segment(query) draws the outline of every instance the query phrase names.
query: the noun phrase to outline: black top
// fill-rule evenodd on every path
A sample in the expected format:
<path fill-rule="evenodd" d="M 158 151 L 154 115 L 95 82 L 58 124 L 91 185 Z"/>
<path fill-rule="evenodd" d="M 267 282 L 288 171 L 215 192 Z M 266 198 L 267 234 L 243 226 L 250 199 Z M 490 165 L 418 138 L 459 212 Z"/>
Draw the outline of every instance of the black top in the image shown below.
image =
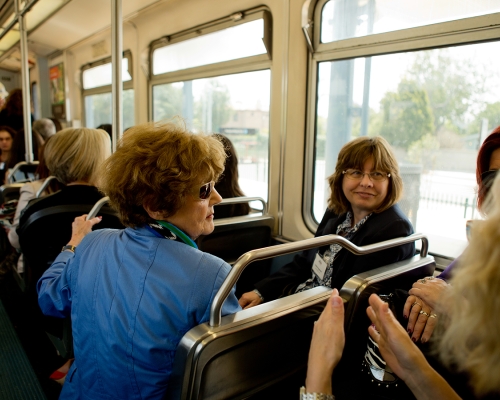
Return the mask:
<path fill-rule="evenodd" d="M 31 215 L 40 210 L 51 207 L 63 205 L 85 204 L 86 205 L 90 205 L 89 211 L 93 205 L 103 197 L 96 187 L 85 185 L 70 185 L 53 194 L 36 199 L 31 200 L 21 215 L 18 230 L 29 217 Z"/>
<path fill-rule="evenodd" d="M 8 115 L 6 109 L 4 109 L 0 111 L 0 126 L 6 126 L 10 127 L 16 131 L 17 133 L 20 129 L 24 128 L 24 120 L 23 115 Z M 33 116 L 34 115 L 30 115 L 32 124 L 34 119 Z"/>
<path fill-rule="evenodd" d="M 345 249 L 340 250 L 333 263 L 334 271 L 332 275 L 331 286 L 340 290 L 344 283 L 353 276 L 360 273 L 412 257 L 415 253 L 415 243 L 410 243 L 370 254 L 357 256 Z M 362 246 L 400 237 L 406 237 L 413 233 L 412 224 L 396 204 L 395 205 L 379 214 L 372 214 L 356 233 L 351 242 L 358 246 Z M 270 301 L 287 294 L 291 288 L 295 288 L 313 275 L 311 269 L 318 248 L 305 251 L 295 256 L 294 261 L 284 266 L 277 272 L 255 285 L 266 301 Z M 336 234 L 337 226 L 345 220 L 346 214 L 337 215 L 327 209 L 314 237 L 332 234 Z M 318 250 L 323 253 L 328 246 L 324 246 Z"/>

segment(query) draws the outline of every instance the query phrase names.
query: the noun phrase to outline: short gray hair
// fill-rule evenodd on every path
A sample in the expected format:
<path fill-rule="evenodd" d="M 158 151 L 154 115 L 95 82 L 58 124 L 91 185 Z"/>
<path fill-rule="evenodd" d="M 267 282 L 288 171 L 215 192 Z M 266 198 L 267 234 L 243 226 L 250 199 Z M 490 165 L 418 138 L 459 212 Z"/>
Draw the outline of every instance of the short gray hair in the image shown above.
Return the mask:
<path fill-rule="evenodd" d="M 48 138 L 56 133 L 56 128 L 53 121 L 49 119 L 45 118 L 44 118 L 34 121 L 33 125 L 33 129 L 37 131 L 42 137 L 45 140 L 49 139 Z"/>

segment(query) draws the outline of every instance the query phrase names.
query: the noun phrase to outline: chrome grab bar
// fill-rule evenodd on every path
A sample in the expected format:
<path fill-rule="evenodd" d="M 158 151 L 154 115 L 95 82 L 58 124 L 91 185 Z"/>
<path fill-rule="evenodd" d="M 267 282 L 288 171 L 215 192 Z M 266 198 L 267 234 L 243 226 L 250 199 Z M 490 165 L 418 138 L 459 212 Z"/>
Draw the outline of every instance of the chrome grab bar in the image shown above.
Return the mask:
<path fill-rule="evenodd" d="M 48 176 L 42 184 L 38 191 L 36 193 L 36 198 L 39 198 L 44 191 L 52 180 L 56 180 L 58 179 L 54 176 Z"/>
<path fill-rule="evenodd" d="M 244 203 L 252 201 L 259 201 L 262 205 L 263 207 L 262 212 L 263 214 L 267 214 L 268 210 L 266 201 L 263 198 L 259 197 L 248 197 L 242 196 L 244 197 L 240 197 L 228 198 L 224 199 L 219 203 L 214 206 L 220 205 L 235 204 Z"/>
<path fill-rule="evenodd" d="M 8 182 L 9 184 L 14 183 L 14 176 L 15 174 L 22 166 L 27 165 L 33 164 L 34 165 L 38 165 L 39 163 L 38 161 L 34 161 L 31 163 L 29 163 L 25 161 L 20 161 L 22 162 L 17 163 L 12 169 L 8 177 Z"/>
<path fill-rule="evenodd" d="M 97 216 L 98 212 L 99 212 L 103 205 L 107 204 L 109 201 L 109 197 L 106 196 L 101 199 L 96 203 L 88 214 L 86 220 L 89 220 Z"/>
<path fill-rule="evenodd" d="M 407 237 L 397 238 L 360 247 L 357 246 L 343 237 L 338 235 L 327 235 L 295 242 L 273 246 L 252 250 L 239 257 L 215 296 L 210 309 L 210 318 L 209 323 L 211 327 L 219 327 L 221 320 L 221 310 L 224 302 L 243 271 L 249 264 L 253 262 L 291 253 L 302 250 L 306 250 L 336 243 L 340 245 L 356 255 L 363 255 L 413 242 L 420 239 L 422 240 L 421 257 L 426 257 L 428 252 L 428 238 L 423 234 L 417 233 Z"/>

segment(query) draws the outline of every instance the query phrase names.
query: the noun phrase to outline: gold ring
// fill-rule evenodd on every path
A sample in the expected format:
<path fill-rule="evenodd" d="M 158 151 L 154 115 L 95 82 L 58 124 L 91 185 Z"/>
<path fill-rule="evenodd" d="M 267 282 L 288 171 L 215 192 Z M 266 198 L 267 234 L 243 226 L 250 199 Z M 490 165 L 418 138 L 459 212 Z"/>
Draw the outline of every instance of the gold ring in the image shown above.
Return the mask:
<path fill-rule="evenodd" d="M 425 316 L 430 317 L 430 314 L 422 310 L 418 313 L 420 314 L 427 315 Z"/>
<path fill-rule="evenodd" d="M 412 307 L 416 305 L 418 305 L 422 307 L 422 305 L 416 301 L 412 304 Z"/>
<path fill-rule="evenodd" d="M 427 280 L 433 280 L 434 278 L 434 276 L 430 276 L 428 277 L 424 278 Z"/>
<path fill-rule="evenodd" d="M 426 279 L 420 279 L 420 283 L 425 284 L 426 283 Z"/>
<path fill-rule="evenodd" d="M 437 318 L 437 315 L 435 313 L 431 313 L 429 317 L 430 318 Z"/>

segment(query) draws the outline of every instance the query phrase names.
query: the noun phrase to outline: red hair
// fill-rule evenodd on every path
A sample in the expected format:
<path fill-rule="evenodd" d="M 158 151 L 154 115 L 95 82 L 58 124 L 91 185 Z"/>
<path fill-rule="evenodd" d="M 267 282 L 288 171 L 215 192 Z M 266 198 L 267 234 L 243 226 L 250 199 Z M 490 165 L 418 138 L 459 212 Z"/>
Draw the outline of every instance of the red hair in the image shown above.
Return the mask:
<path fill-rule="evenodd" d="M 490 160 L 492 153 L 500 147 L 500 126 L 496 127 L 484 141 L 479 150 L 477 158 L 476 176 L 476 180 L 478 185 L 478 208 L 481 208 L 487 194 L 487 190 L 483 184 L 481 177 L 482 173 L 483 173 L 489 170 Z"/>

